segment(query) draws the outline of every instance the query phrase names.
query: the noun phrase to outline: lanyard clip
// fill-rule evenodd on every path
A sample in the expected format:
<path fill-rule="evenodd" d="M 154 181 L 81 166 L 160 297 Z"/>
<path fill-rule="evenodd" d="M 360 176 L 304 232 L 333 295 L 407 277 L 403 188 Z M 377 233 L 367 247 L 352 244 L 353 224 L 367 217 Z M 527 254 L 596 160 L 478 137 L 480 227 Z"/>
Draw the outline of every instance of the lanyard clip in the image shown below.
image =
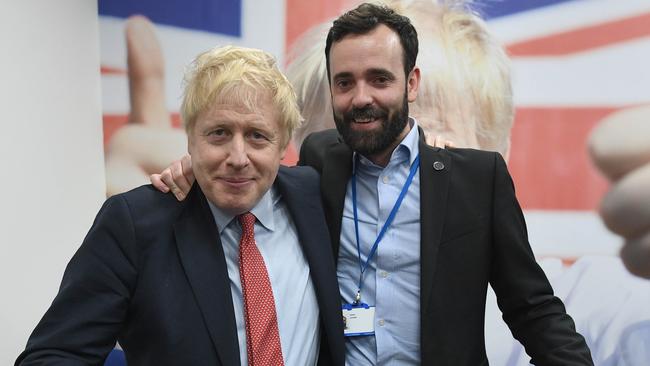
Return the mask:
<path fill-rule="evenodd" d="M 360 290 L 358 290 L 356 294 L 355 299 L 353 303 L 355 306 L 360 304 L 361 299 Z"/>

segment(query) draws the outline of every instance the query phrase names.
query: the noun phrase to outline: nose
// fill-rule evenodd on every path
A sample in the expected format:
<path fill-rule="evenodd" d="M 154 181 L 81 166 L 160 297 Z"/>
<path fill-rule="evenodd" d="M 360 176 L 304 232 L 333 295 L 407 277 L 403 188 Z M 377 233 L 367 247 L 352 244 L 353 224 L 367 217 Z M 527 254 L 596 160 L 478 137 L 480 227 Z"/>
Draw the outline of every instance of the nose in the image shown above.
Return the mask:
<path fill-rule="evenodd" d="M 354 108 L 362 108 L 372 104 L 373 99 L 371 95 L 369 86 L 362 82 L 356 85 L 353 94 L 352 104 Z"/>
<path fill-rule="evenodd" d="M 240 169 L 245 167 L 248 165 L 249 161 L 246 144 L 243 136 L 235 136 L 229 145 L 229 148 L 227 160 L 226 159 L 227 164 L 236 169 Z"/>

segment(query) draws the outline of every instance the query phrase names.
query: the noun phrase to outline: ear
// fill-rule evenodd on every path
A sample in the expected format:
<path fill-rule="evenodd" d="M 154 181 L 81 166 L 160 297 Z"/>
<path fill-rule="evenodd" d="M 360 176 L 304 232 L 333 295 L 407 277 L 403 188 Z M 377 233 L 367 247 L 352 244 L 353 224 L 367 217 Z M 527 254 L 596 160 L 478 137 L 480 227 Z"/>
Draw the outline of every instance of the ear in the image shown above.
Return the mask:
<path fill-rule="evenodd" d="M 407 98 L 408 102 L 414 102 L 416 99 L 420 81 L 420 71 L 419 67 L 415 66 L 411 71 L 408 76 L 407 83 Z"/>

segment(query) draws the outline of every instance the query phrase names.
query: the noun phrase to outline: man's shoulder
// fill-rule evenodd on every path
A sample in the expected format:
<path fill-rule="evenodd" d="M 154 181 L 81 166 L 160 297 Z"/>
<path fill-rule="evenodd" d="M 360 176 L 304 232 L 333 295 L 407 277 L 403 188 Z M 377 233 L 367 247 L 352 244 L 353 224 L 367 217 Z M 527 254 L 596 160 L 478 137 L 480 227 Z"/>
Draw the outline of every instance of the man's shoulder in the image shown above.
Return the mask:
<path fill-rule="evenodd" d="M 117 206 L 124 206 L 133 220 L 138 220 L 142 218 L 167 217 L 176 217 L 181 210 L 187 205 L 186 201 L 178 202 L 173 194 L 160 192 L 156 188 L 149 184 L 138 187 L 126 192 L 115 195 L 108 198 L 104 206 L 106 207 Z"/>
<path fill-rule="evenodd" d="M 314 132 L 308 135 L 303 142 L 303 146 L 321 148 L 332 145 L 337 144 L 342 142 L 340 135 L 336 129 L 328 129 L 322 131 Z"/>
<path fill-rule="evenodd" d="M 451 176 L 457 179 L 468 181 L 480 181 L 491 180 L 497 174 L 509 174 L 506 164 L 501 154 L 497 152 L 465 148 L 452 148 L 442 149 L 430 147 L 424 147 L 424 154 L 431 154 L 424 159 L 427 163 L 434 164 L 438 160 L 444 164 L 444 170 L 451 172 Z M 421 156 L 423 152 L 421 149 Z"/>
<path fill-rule="evenodd" d="M 482 150 L 470 148 L 450 148 L 445 149 L 454 159 L 471 160 L 494 159 L 496 152 L 492 151 Z"/>
<path fill-rule="evenodd" d="M 332 147 L 343 144 L 342 139 L 336 129 L 331 129 L 312 133 L 306 137 L 301 146 L 298 165 L 309 165 L 313 167 L 318 171 L 321 172 L 325 161 L 327 158 L 327 153 L 330 149 Z"/>
<path fill-rule="evenodd" d="M 279 175 L 285 175 L 293 179 L 316 180 L 319 178 L 319 174 L 313 167 L 307 166 L 289 166 L 281 165 L 279 171 Z"/>
<path fill-rule="evenodd" d="M 176 200 L 173 194 L 160 192 L 152 184 L 147 184 L 133 189 L 129 191 L 112 196 L 110 199 L 122 199 L 133 205 L 144 206 L 160 205 L 165 206 L 174 206 L 179 204 L 180 202 Z"/>
<path fill-rule="evenodd" d="M 445 149 L 439 149 L 439 153 L 442 154 L 448 158 L 454 166 L 464 167 L 468 169 L 475 168 L 494 168 L 494 164 L 504 160 L 503 158 L 498 152 L 474 149 L 470 148 L 449 148 Z"/>
<path fill-rule="evenodd" d="M 310 166 L 292 166 L 290 167 L 281 165 L 278 174 L 278 179 L 281 184 L 291 186 L 297 189 L 310 191 L 311 190 L 319 190 L 320 175 L 315 169 Z"/>

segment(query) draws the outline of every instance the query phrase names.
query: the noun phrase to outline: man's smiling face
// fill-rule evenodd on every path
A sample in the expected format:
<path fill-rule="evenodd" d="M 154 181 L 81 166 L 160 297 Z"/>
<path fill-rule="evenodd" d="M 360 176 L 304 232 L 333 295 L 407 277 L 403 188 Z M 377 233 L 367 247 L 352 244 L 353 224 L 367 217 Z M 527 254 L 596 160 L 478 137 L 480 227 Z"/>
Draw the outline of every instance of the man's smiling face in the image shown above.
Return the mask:
<path fill-rule="evenodd" d="M 277 110 L 268 95 L 262 94 L 258 99 L 257 108 L 251 110 L 242 104 L 224 103 L 215 103 L 198 115 L 194 125 L 188 133 L 188 147 L 196 180 L 209 201 L 227 213 L 237 215 L 251 210 L 272 185 L 277 175 L 280 163 L 286 149 L 286 139 L 280 129 Z"/>
<path fill-rule="evenodd" d="M 415 100 L 419 78 L 419 69 L 415 68 L 408 76 L 404 74 L 403 57 L 403 49 L 398 35 L 385 25 L 379 25 L 368 33 L 362 34 L 350 34 L 332 45 L 329 58 L 331 75 L 331 87 L 333 114 L 337 128 L 345 141 L 351 148 L 371 159 L 375 156 L 389 154 L 407 133 L 408 103 Z"/>

